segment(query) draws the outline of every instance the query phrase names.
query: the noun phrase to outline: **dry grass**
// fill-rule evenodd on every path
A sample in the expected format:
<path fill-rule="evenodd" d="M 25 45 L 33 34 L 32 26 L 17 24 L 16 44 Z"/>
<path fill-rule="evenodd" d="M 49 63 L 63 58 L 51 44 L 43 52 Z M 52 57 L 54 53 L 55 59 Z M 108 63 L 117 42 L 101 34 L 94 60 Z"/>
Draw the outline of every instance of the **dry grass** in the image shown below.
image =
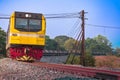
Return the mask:
<path fill-rule="evenodd" d="M 116 68 L 120 68 L 120 57 L 113 56 L 107 55 L 109 56 L 95 56 L 96 64 L 95 62 L 96 67 L 103 67 Z"/>

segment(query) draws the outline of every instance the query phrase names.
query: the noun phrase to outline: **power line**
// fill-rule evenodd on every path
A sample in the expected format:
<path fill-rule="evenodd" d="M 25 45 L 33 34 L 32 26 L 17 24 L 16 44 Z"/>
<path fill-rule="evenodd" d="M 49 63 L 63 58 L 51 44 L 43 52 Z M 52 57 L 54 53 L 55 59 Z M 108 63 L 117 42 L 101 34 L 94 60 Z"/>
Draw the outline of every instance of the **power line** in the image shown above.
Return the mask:
<path fill-rule="evenodd" d="M 0 19 L 10 19 L 10 17 L 0 17 Z"/>
<path fill-rule="evenodd" d="M 80 18 L 80 14 L 79 16 L 80 12 L 75 12 L 77 13 L 65 13 L 53 14 L 44 14 L 45 18 L 48 19 L 61 18 Z M 4 14 L 0 14 L 0 19 L 9 19 L 10 17 L 9 16 Z"/>
<path fill-rule="evenodd" d="M 101 25 L 89 24 L 84 24 L 86 25 L 96 27 L 108 28 L 115 29 L 120 29 L 120 27 L 109 26 Z"/>
<path fill-rule="evenodd" d="M 81 13 L 82 12 L 76 12 L 74 13 L 65 13 L 53 14 L 43 14 L 46 16 L 57 15 L 77 15 Z"/>
<path fill-rule="evenodd" d="M 48 17 L 44 17 L 47 19 L 60 18 L 80 18 L 80 16 L 52 16 Z"/>
<path fill-rule="evenodd" d="M 76 20 L 76 22 L 73 25 L 71 29 L 68 34 L 68 35 L 73 37 L 78 32 L 79 29 L 78 29 L 79 27 L 78 26 L 80 23 L 79 19 Z M 78 28 L 77 27 L 78 27 Z"/>
<path fill-rule="evenodd" d="M 80 18 L 80 16 L 48 16 L 44 18 L 49 19 L 60 18 Z M 0 19 L 10 19 L 10 17 L 0 17 Z"/>
<path fill-rule="evenodd" d="M 75 12 L 77 13 L 65 13 L 53 14 L 44 14 L 47 19 L 58 18 L 80 18 L 80 14 L 79 16 L 80 12 Z"/>
<path fill-rule="evenodd" d="M 62 13 L 50 14 L 44 14 L 44 13 L 42 14 L 46 16 L 57 15 L 77 15 L 81 13 L 82 12 L 74 12 L 72 13 Z M 8 14 L 0 13 L 0 16 L 11 16 Z"/>

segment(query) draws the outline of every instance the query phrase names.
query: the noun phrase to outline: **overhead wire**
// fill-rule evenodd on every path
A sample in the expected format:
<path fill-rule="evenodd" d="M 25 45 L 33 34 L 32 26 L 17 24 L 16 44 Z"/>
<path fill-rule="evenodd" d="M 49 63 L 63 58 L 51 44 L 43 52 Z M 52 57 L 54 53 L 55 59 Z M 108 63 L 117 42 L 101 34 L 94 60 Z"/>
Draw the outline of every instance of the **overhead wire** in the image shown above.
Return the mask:
<path fill-rule="evenodd" d="M 84 24 L 86 25 L 96 27 L 107 28 L 116 29 L 120 29 L 120 27 L 110 26 L 101 25 L 91 24 Z"/>
<path fill-rule="evenodd" d="M 75 13 L 65 13 L 53 14 L 44 14 L 45 18 L 47 19 L 60 18 L 80 18 L 80 17 L 79 13 L 81 12 L 77 12 Z M 1 14 L 0 15 L 0 19 L 9 19 L 10 17 L 9 16 L 11 15 Z"/>
<path fill-rule="evenodd" d="M 65 13 L 63 14 L 48 14 L 44 16 L 48 19 L 51 18 L 79 18 L 80 17 L 79 13 Z"/>
<path fill-rule="evenodd" d="M 10 17 L 1 17 L 0 15 L 0 19 L 10 19 Z"/>
<path fill-rule="evenodd" d="M 80 24 L 79 22 L 78 26 L 75 31 L 74 38 L 75 40 L 76 38 L 79 34 L 81 30 Z"/>
<path fill-rule="evenodd" d="M 50 19 L 57 18 L 55 19 L 59 18 L 63 18 L 61 19 L 66 18 L 79 18 L 79 16 L 70 16 L 72 17 L 68 16 L 52 16 L 50 17 L 45 17 L 46 19 Z M 0 15 L 0 19 L 10 19 L 10 17 L 1 17 Z"/>
<path fill-rule="evenodd" d="M 57 15 L 73 15 L 80 14 L 80 12 L 76 12 L 74 13 L 65 13 L 53 14 L 43 14 L 46 16 Z"/>
<path fill-rule="evenodd" d="M 79 18 L 79 16 L 51 16 L 47 17 L 44 18 L 48 19 L 59 18 Z M 0 19 L 10 19 L 10 17 L 6 17 L 0 16 Z"/>
<path fill-rule="evenodd" d="M 78 29 L 76 28 L 78 25 L 80 21 L 78 20 L 80 19 L 77 19 L 70 30 L 67 35 L 74 37 L 72 36 L 76 34 L 74 33 L 76 33 Z"/>

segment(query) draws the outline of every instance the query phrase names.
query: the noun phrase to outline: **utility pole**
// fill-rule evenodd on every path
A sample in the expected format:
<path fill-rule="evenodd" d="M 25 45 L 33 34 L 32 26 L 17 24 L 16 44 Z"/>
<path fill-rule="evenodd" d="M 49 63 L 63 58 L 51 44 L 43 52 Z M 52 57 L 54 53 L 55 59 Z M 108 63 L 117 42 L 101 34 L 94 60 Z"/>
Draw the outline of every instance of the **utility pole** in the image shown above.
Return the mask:
<path fill-rule="evenodd" d="M 82 36 L 81 43 L 81 52 L 80 61 L 81 65 L 85 66 L 85 43 L 84 45 L 85 41 L 85 33 L 84 20 L 85 19 L 84 16 L 85 13 L 84 10 L 82 10 L 80 15 L 81 17 L 82 22 L 81 27 L 82 31 L 82 35 L 81 38 Z"/>

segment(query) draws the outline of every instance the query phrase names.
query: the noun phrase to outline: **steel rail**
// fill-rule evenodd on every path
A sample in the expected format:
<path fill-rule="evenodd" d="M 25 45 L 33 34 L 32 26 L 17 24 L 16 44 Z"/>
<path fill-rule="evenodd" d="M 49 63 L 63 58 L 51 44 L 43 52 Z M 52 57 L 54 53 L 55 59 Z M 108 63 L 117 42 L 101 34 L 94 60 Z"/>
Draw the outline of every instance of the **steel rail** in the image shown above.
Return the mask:
<path fill-rule="evenodd" d="M 61 64 L 49 63 L 37 62 L 33 62 L 35 63 L 30 63 L 30 65 L 39 66 L 43 68 L 45 68 L 51 70 L 59 71 L 65 73 L 69 73 L 74 75 L 88 77 L 101 79 L 105 79 L 106 80 L 106 79 L 115 80 L 120 80 L 120 71 L 107 70 L 103 70 L 98 68 L 92 68 L 80 66 L 76 66 Z"/>

